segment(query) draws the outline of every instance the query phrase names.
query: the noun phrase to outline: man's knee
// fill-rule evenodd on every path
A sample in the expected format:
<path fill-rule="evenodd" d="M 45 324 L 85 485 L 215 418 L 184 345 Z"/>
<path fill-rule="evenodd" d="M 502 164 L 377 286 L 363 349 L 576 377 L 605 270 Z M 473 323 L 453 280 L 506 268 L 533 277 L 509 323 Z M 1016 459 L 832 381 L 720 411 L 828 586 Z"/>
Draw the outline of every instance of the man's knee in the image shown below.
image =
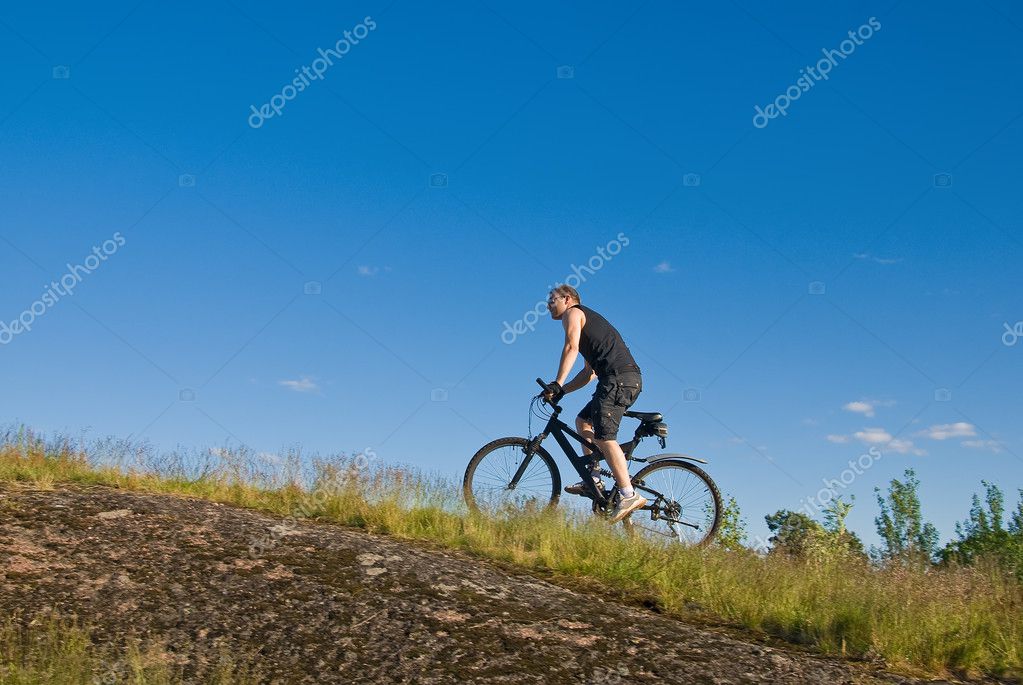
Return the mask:
<path fill-rule="evenodd" d="M 579 432 L 593 432 L 593 426 L 591 422 L 587 420 L 577 416 L 576 419 L 576 427 Z"/>

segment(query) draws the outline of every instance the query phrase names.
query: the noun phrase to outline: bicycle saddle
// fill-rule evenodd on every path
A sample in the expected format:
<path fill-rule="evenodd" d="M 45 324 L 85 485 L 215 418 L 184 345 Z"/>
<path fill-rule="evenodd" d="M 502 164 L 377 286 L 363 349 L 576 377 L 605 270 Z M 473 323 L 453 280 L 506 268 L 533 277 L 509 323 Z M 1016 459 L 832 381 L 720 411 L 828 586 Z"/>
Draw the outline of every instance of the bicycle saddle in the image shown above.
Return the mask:
<path fill-rule="evenodd" d="M 624 416 L 641 420 L 643 422 L 654 422 L 661 421 L 662 417 L 661 413 L 647 412 L 625 411 Z"/>

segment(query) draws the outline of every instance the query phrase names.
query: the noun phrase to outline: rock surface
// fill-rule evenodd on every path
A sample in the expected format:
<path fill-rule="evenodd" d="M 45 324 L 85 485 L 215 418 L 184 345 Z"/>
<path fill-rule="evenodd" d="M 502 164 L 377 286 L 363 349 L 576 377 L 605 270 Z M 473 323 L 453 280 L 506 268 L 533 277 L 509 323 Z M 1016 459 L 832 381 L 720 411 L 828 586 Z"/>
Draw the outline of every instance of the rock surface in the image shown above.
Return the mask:
<path fill-rule="evenodd" d="M 250 545 L 282 527 L 280 518 L 204 501 L 97 487 L 63 486 L 50 490 L 0 483 L 0 617 L 18 610 L 26 615 L 49 609 L 91 624 L 95 641 L 121 645 L 129 639 L 163 640 L 169 659 L 190 682 L 203 682 L 222 652 L 255 664 L 267 683 L 660 683 L 907 683 L 913 681 L 857 665 L 743 641 L 729 634 L 614 603 L 596 594 L 581 593 L 459 553 L 440 551 L 333 525 L 311 522 L 288 527 L 257 559 L 249 556 Z"/>

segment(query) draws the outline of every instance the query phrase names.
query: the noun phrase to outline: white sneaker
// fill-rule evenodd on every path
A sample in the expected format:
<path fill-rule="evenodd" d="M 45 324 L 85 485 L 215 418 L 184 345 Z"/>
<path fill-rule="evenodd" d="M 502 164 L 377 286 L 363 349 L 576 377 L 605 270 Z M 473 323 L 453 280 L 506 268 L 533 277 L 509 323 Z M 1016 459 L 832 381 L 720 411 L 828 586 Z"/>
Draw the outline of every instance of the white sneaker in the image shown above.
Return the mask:
<path fill-rule="evenodd" d="M 617 523 L 630 515 L 636 510 L 646 505 L 649 501 L 637 493 L 628 498 L 622 497 L 613 511 L 611 515 L 611 523 Z"/>
<path fill-rule="evenodd" d="M 588 494 L 585 488 L 585 481 L 581 481 L 575 484 L 567 486 L 564 489 L 566 493 L 576 495 L 584 495 Z M 603 482 L 598 478 L 594 478 L 593 483 L 598 490 L 603 490 L 604 488 Z"/>

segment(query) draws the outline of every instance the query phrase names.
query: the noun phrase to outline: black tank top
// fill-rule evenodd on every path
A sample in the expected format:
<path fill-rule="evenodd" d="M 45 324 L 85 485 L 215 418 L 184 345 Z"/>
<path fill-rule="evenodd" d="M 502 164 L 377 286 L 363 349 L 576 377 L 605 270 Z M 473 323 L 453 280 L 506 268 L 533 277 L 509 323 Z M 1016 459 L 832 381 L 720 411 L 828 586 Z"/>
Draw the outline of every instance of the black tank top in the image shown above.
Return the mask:
<path fill-rule="evenodd" d="M 585 315 L 585 321 L 580 338 L 580 353 L 600 378 L 613 374 L 627 371 L 639 372 L 640 370 L 619 332 L 602 316 L 590 308 L 577 304 L 572 307 L 580 309 Z"/>

